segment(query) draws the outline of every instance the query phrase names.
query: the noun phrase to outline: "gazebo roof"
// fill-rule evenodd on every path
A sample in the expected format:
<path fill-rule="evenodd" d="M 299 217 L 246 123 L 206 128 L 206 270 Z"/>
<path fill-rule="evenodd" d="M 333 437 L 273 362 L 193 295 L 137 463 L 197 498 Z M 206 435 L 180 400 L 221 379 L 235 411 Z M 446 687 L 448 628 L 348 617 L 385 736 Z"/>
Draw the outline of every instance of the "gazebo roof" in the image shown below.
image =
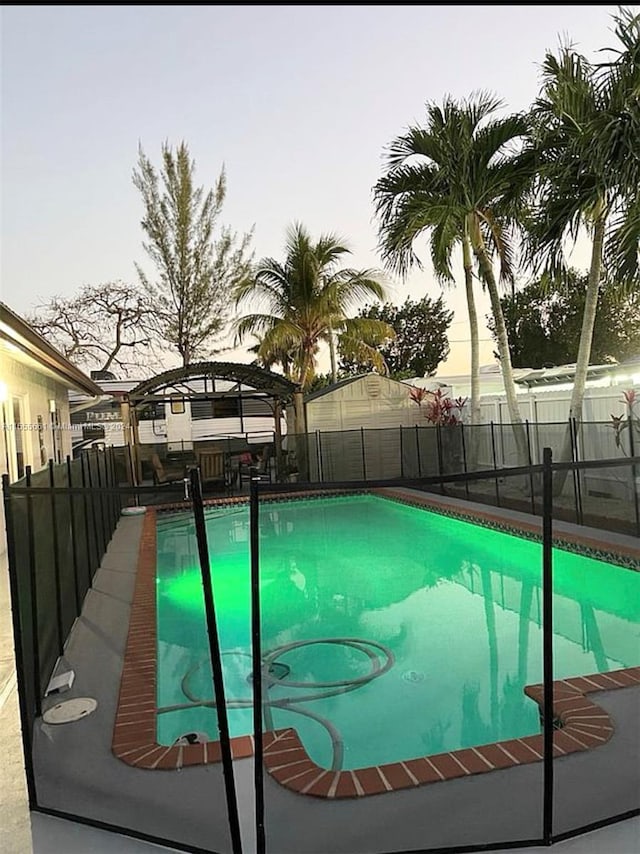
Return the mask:
<path fill-rule="evenodd" d="M 210 383 L 211 391 L 205 392 L 206 396 L 220 396 L 243 392 L 242 385 L 250 386 L 255 392 L 275 398 L 284 399 L 288 398 L 299 388 L 283 376 L 254 365 L 228 362 L 199 362 L 166 371 L 141 382 L 129 392 L 128 397 L 134 403 L 160 394 L 165 390 L 190 381 L 203 380 L 206 388 Z M 221 380 L 235 384 L 237 388 L 218 393 L 215 388 L 215 380 Z M 194 394 L 194 397 L 202 397 L 202 394 Z M 185 391 L 185 396 L 189 396 L 189 392 Z"/>

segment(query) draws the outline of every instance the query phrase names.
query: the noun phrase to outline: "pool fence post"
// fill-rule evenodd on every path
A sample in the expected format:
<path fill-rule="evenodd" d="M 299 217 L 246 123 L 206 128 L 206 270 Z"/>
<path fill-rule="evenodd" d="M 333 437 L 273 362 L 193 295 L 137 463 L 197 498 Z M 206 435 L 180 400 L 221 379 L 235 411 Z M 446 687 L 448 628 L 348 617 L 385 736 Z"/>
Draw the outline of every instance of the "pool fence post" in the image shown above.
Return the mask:
<path fill-rule="evenodd" d="M 364 428 L 362 425 L 360 429 L 361 443 L 362 469 L 362 480 L 366 481 L 367 478 L 366 473 L 366 456 L 365 449 Z"/>
<path fill-rule="evenodd" d="M 129 442 L 126 447 L 127 447 L 128 478 L 131 486 L 138 486 L 134 470 L 134 463 L 132 446 Z M 134 499 L 135 506 L 139 506 L 139 496 L 138 492 L 135 492 Z M 155 446 L 152 447 L 155 451 Z"/>
<path fill-rule="evenodd" d="M 554 774 L 553 739 L 554 724 L 553 717 L 553 567 L 552 544 L 553 492 L 552 449 L 547 447 L 543 449 L 543 507 L 542 578 L 543 606 L 543 740 L 544 744 L 543 759 L 543 838 L 545 846 L 552 843 L 553 825 Z"/>
<path fill-rule="evenodd" d="M 69 502 L 70 524 L 71 541 L 73 564 L 73 568 L 75 595 L 76 617 L 80 615 L 81 608 L 80 587 L 78 564 L 76 541 L 76 530 L 74 514 L 74 504 L 72 491 L 73 486 L 71 457 L 67 454 L 66 459 L 67 475 L 69 491 Z"/>
<path fill-rule="evenodd" d="M 205 608 L 206 622 L 220 740 L 223 771 L 230 834 L 233 854 L 242 854 L 242 847 L 237 799 L 234 780 L 232 756 L 219 641 L 212 584 L 204 511 L 199 470 L 194 468 L 190 472 L 192 501 Z"/>
<path fill-rule="evenodd" d="M 254 755 L 255 823 L 256 844 L 256 854 L 264 854 L 266 847 L 266 841 L 264 817 L 264 781 L 263 758 L 264 753 L 263 736 L 263 675 L 261 633 L 260 568 L 259 549 L 259 507 L 258 478 L 252 477 L 250 483 L 250 550 L 251 598 L 252 671 Z"/>
<path fill-rule="evenodd" d="M 417 423 L 415 426 L 416 448 L 417 456 L 418 474 L 418 478 L 422 478 L 421 462 L 420 445 L 418 429 L 419 430 Z"/>
<path fill-rule="evenodd" d="M 496 448 L 495 441 L 495 437 L 494 422 L 490 421 L 492 453 L 494 471 L 497 471 Z M 496 474 L 495 483 L 495 489 L 497 506 L 500 507 L 499 477 Z"/>
<path fill-rule="evenodd" d="M 105 473 L 106 487 L 108 491 L 106 496 L 107 498 L 108 522 L 110 533 L 110 538 L 114 531 L 116 515 L 115 508 L 115 497 L 112 473 L 112 459 L 111 448 L 105 448 L 104 454 L 105 464 Z"/>
<path fill-rule="evenodd" d="M 461 445 L 462 449 L 463 461 L 464 474 L 468 475 L 467 463 L 466 446 L 465 442 L 464 425 L 461 420 L 460 425 Z M 469 490 L 468 479 L 465 479 L 464 485 L 465 489 L 466 498 L 469 499 Z M 472 436 L 472 443 L 473 441 L 473 434 Z"/>
<path fill-rule="evenodd" d="M 94 539 L 96 559 L 96 566 L 91 568 L 92 578 L 94 573 L 97 569 L 101 561 L 100 548 L 98 540 L 98 524 L 96 512 L 97 511 L 93 481 L 91 469 L 91 455 L 89 451 L 87 455 L 87 479 L 88 483 L 91 509 L 91 514 L 93 521 Z"/>
<path fill-rule="evenodd" d="M 442 443 L 441 424 L 436 424 L 436 444 L 437 450 L 438 472 L 439 477 L 443 478 L 443 454 Z M 441 494 L 445 494 L 444 483 L 440 479 L 439 485 Z"/>
<path fill-rule="evenodd" d="M 318 461 L 318 478 L 319 482 L 324 482 L 324 468 L 322 455 L 321 440 L 321 434 L 319 430 L 316 430 L 316 445 Z"/>
<path fill-rule="evenodd" d="M 110 448 L 111 474 L 111 484 L 114 491 L 114 518 L 113 522 L 114 530 L 117 525 L 121 509 L 121 496 L 119 490 L 119 484 L 117 474 L 117 470 L 115 450 L 112 445 Z"/>
<path fill-rule="evenodd" d="M 90 534 L 91 526 L 89 520 L 89 498 L 88 500 L 89 491 L 87 488 L 87 481 L 84 462 L 86 456 L 82 453 L 80 457 L 81 480 L 83 491 L 84 516 L 85 522 L 85 529 L 86 551 L 85 555 L 88 578 L 88 590 L 92 587 L 93 576 L 92 573 L 92 560 L 90 542 Z"/>
<path fill-rule="evenodd" d="M 640 536 L 640 509 L 638 499 L 637 483 L 636 479 L 637 475 L 637 468 L 634 462 L 632 464 L 631 470 L 633 485 L 634 507 L 635 512 L 636 536 Z M 629 441 L 630 455 L 633 459 L 635 456 L 635 446 L 633 434 L 633 418 L 629 412 L 627 419 L 629 434 Z"/>
<path fill-rule="evenodd" d="M 23 608 L 20 599 L 19 584 L 17 574 L 17 562 L 15 540 L 15 522 L 8 474 L 2 474 L 2 482 L 6 531 L 7 560 L 11 605 L 11 613 L 15 654 L 18 701 L 19 706 L 26 781 L 29 807 L 33 810 L 37 805 L 37 799 L 32 754 L 32 716 L 27 708 L 26 669 L 23 646 L 23 633 L 25 628 L 21 623 Z M 37 624 L 31 626 L 34 649 L 33 670 L 31 676 L 36 704 L 35 715 L 40 715 L 39 665 L 35 652 L 38 647 Z"/>
<path fill-rule="evenodd" d="M 30 605 L 32 629 L 33 645 L 34 685 L 35 691 L 35 716 L 38 717 L 42 714 L 41 701 L 40 645 L 38 613 L 36 568 L 32 497 L 30 491 L 27 491 L 27 531 L 29 558 L 30 596 Z M 31 476 L 31 466 L 25 466 L 25 483 L 28 488 L 32 487 Z"/>
<path fill-rule="evenodd" d="M 525 424 L 527 444 L 527 448 L 529 472 L 529 484 L 532 515 L 535 515 L 536 511 L 535 500 L 535 495 L 534 476 L 531 468 L 533 464 L 531 449 L 530 430 L 530 425 L 528 419 L 526 419 Z"/>
<path fill-rule="evenodd" d="M 576 520 L 579 525 L 583 525 L 583 512 L 580 473 L 580 469 L 577 467 L 573 469 L 574 485 L 574 495 L 576 506 Z M 576 464 L 579 463 L 578 444 L 578 423 L 576 418 L 570 418 L 570 430 L 572 445 L 572 459 Z M 637 517 L 637 496 L 636 498 L 636 519 Z"/>
<path fill-rule="evenodd" d="M 56 622 L 58 646 L 58 657 L 64 655 L 64 645 L 60 572 L 59 545 L 56 500 L 54 490 L 55 482 L 54 463 L 52 459 L 48 460 L 48 469 L 50 492 L 51 524 L 53 552 L 53 566 L 55 589 Z"/>
<path fill-rule="evenodd" d="M 101 550 L 101 554 L 99 560 L 100 564 L 108 543 L 104 512 L 104 497 L 101 466 L 100 463 L 101 452 L 96 448 L 95 454 L 96 479 L 98 488 L 97 492 L 98 500 L 98 515 L 100 520 L 101 538 L 102 545 Z"/>
<path fill-rule="evenodd" d="M 116 509 L 116 503 L 117 499 L 114 473 L 113 452 L 113 447 L 111 446 L 105 450 L 105 459 L 107 483 L 109 491 L 109 520 L 111 535 L 113 535 L 117 521 L 118 513 Z"/>
<path fill-rule="evenodd" d="M 400 443 L 399 441 L 400 464 L 400 474 L 401 478 L 404 478 L 404 467 L 403 444 L 403 427 L 404 426 L 400 425 L 399 430 L 400 431 L 399 435 Z"/>

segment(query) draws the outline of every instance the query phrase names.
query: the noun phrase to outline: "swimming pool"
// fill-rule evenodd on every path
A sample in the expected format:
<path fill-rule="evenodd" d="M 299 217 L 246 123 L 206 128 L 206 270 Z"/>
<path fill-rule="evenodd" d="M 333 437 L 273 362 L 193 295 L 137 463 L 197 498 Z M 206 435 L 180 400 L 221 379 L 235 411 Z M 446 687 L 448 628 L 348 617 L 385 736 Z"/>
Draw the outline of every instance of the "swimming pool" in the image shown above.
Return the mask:
<path fill-rule="evenodd" d="M 522 693 L 525 685 L 541 681 L 541 544 L 369 494 L 263 504 L 261 508 L 261 582 L 263 657 L 269 668 L 269 728 L 295 727 L 309 756 L 321 767 L 360 768 L 538 733 L 538 707 Z M 200 732 L 217 739 L 216 709 L 197 704 L 211 701 L 212 694 L 200 577 L 190 516 L 177 514 L 158 520 L 157 608 L 158 630 L 158 741 L 167 745 L 186 732 Z M 554 673 L 556 679 L 637 665 L 640 657 L 640 573 L 558 549 L 554 550 Z M 208 512 L 207 525 L 232 737 L 252 732 L 249 583 L 248 507 L 218 507 Z"/>

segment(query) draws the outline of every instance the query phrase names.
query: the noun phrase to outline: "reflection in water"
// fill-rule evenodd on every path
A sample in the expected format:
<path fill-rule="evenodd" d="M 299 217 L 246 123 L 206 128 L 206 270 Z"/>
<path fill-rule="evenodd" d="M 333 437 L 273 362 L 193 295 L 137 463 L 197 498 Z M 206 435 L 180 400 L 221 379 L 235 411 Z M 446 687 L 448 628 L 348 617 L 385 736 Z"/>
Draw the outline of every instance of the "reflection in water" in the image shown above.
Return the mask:
<path fill-rule="evenodd" d="M 450 730 L 452 723 L 450 717 L 449 719 L 436 721 L 426 732 L 422 734 L 421 738 L 425 754 L 432 755 L 446 751 L 446 739 L 447 731 Z"/>
<path fill-rule="evenodd" d="M 498 679 L 498 644 L 494 605 L 492 580 L 491 575 L 484 565 L 480 570 L 482 585 L 482 591 L 489 655 L 490 692 L 491 725 L 493 733 L 497 731 L 498 725 L 498 697 L 497 693 Z"/>
<path fill-rule="evenodd" d="M 519 613 L 518 646 L 518 675 L 517 680 L 520 685 L 527 685 L 527 673 L 529 642 L 529 628 L 531 620 L 531 609 L 533 598 L 534 585 L 530 578 L 524 578 L 522 582 Z"/>
<path fill-rule="evenodd" d="M 461 737 L 464 744 L 482 744 L 495 741 L 494 733 L 496 729 L 493 723 L 488 723 L 483 719 L 479 706 L 480 686 L 479 682 L 467 682 L 462 687 L 461 707 L 462 711 Z"/>
<path fill-rule="evenodd" d="M 595 663 L 595 668 L 599 673 L 608 670 L 607 660 L 600 632 L 593 607 L 589 602 L 581 602 L 580 605 L 582 620 L 583 632 L 583 646 L 586 650 L 593 651 Z"/>

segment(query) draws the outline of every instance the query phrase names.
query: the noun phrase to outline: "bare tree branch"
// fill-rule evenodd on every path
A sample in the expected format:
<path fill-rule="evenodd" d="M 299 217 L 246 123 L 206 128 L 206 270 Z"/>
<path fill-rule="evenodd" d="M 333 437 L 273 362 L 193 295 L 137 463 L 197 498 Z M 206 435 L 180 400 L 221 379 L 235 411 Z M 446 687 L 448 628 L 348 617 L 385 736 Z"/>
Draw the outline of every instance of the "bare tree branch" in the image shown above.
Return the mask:
<path fill-rule="evenodd" d="M 120 281 L 94 285 L 84 285 L 75 297 L 67 298 L 56 296 L 36 307 L 34 313 L 28 320 L 32 327 L 69 359 L 85 370 L 108 370 L 117 367 L 120 373 L 127 375 L 134 369 L 159 367 L 159 345 L 155 331 L 155 310 L 147 294 L 134 286 Z"/>

